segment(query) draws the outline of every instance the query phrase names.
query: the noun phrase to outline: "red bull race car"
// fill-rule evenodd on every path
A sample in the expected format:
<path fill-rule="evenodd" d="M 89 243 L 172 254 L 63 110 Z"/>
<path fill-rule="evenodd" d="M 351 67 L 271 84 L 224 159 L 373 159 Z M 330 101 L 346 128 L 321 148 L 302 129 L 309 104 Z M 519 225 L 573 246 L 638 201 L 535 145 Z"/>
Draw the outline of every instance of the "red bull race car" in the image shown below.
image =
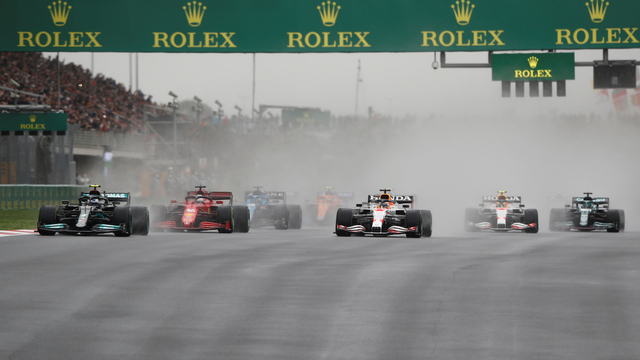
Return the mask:
<path fill-rule="evenodd" d="M 382 194 L 368 196 L 368 201 L 357 205 L 356 208 L 341 208 L 337 210 L 335 232 L 337 236 L 365 235 L 382 236 L 405 234 L 409 238 L 431 237 L 432 233 L 432 218 L 430 210 L 413 210 L 415 195 L 389 195 L 390 189 L 381 189 Z"/>
<path fill-rule="evenodd" d="M 183 202 L 172 200 L 169 206 L 155 205 L 151 207 L 152 230 L 196 231 L 216 230 L 221 233 L 244 232 L 249 232 L 249 209 L 243 205 L 233 206 L 233 193 L 225 191 L 217 191 L 207 192 L 204 186 L 199 185 L 195 191 L 189 191 Z"/>
<path fill-rule="evenodd" d="M 465 230 L 470 232 L 474 231 L 487 230 L 506 232 L 507 231 L 523 231 L 526 233 L 537 233 L 539 229 L 538 216 L 537 209 L 525 209 L 525 205 L 521 204 L 521 196 L 507 196 L 505 191 L 498 191 L 498 196 L 484 196 L 479 208 L 467 208 L 465 214 Z"/>

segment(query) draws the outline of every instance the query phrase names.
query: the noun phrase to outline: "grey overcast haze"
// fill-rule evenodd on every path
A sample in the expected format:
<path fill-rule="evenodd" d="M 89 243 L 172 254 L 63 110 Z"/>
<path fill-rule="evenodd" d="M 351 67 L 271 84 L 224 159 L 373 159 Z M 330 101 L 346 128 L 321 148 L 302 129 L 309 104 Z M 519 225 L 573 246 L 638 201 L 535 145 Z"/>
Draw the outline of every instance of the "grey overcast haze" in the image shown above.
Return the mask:
<path fill-rule="evenodd" d="M 369 106 L 377 113 L 397 117 L 409 115 L 421 118 L 430 116 L 479 114 L 520 116 L 533 113 L 588 114 L 593 113 L 605 115 L 614 111 L 611 103 L 596 103 L 596 93 L 592 87 L 593 71 L 591 67 L 576 67 L 576 80 L 567 81 L 567 96 L 563 98 L 552 98 L 501 98 L 501 83 L 491 81 L 491 69 L 432 69 L 434 52 L 418 53 L 285 54 L 255 54 L 255 108 L 261 104 L 320 108 L 338 116 L 354 115 L 356 111 L 356 88 L 359 59 L 361 64 L 360 81 L 358 92 L 358 116 L 366 115 Z M 152 95 L 155 103 L 167 103 L 173 99 L 167 94 L 172 91 L 179 96 L 179 100 L 189 100 L 196 96 L 213 108 L 217 99 L 227 114 L 237 114 L 236 105 L 243 109 L 243 114 L 248 114 L 252 103 L 253 75 L 253 54 L 195 54 L 139 53 L 136 75 L 136 55 L 127 53 L 93 53 L 93 75 L 102 74 L 134 89 L 138 87 L 145 95 Z M 487 63 L 488 52 L 448 52 L 447 63 Z M 92 69 L 92 53 L 60 53 L 60 59 Z M 640 51 L 634 50 L 609 50 L 610 60 L 640 60 Z M 577 61 L 602 60 L 602 51 L 597 50 L 575 51 Z M 44 56 L 56 56 L 55 52 Z M 440 63 L 440 52 L 436 58 Z"/>

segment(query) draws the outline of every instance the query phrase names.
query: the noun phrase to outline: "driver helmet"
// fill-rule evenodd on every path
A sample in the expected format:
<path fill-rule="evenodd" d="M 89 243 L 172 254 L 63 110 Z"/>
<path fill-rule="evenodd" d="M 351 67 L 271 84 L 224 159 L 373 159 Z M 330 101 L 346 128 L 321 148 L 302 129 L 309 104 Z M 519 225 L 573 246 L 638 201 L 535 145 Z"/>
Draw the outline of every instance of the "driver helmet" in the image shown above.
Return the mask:
<path fill-rule="evenodd" d="M 592 203 L 589 201 L 585 201 L 584 205 L 585 205 L 586 208 L 590 208 L 592 207 Z"/>
<path fill-rule="evenodd" d="M 505 195 L 499 195 L 497 199 L 497 201 L 496 205 L 500 207 L 505 207 L 506 205 L 506 200 L 507 200 Z"/>
<path fill-rule="evenodd" d="M 98 198 L 94 198 L 90 199 L 90 203 L 93 207 L 94 206 L 100 205 L 100 202 Z"/>
<path fill-rule="evenodd" d="M 203 203 L 204 201 L 204 197 L 202 195 L 198 194 L 196 197 L 196 202 L 199 203 Z"/>

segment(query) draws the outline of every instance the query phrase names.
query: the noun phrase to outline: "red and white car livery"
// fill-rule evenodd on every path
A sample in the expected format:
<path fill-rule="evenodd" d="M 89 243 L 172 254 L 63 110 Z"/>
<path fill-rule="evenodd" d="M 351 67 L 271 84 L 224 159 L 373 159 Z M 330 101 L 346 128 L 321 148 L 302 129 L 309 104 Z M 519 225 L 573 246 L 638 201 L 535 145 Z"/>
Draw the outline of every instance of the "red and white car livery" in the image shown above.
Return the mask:
<path fill-rule="evenodd" d="M 505 191 L 498 191 L 498 195 L 490 196 L 484 196 L 479 208 L 467 208 L 465 214 L 465 231 L 472 231 L 486 230 L 499 231 L 523 231 L 527 233 L 537 233 L 539 228 L 538 217 L 538 213 L 536 209 L 525 209 L 525 205 L 521 204 L 521 196 L 507 196 Z"/>
<path fill-rule="evenodd" d="M 414 237 L 418 238 L 422 236 L 429 237 L 432 232 L 432 218 L 430 210 L 414 210 L 414 195 L 394 195 L 389 194 L 390 189 L 381 189 L 382 194 L 368 196 L 368 201 L 357 205 L 353 208 L 341 208 L 337 210 L 335 234 L 339 236 L 348 236 L 352 234 L 382 236 L 404 234 L 408 237 Z"/>

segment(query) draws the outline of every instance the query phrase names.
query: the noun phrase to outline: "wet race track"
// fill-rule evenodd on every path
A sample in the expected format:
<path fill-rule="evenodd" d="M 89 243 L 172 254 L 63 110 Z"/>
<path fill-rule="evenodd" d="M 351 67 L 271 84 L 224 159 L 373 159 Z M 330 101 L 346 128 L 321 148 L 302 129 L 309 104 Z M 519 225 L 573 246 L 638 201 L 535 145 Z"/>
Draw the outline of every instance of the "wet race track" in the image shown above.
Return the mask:
<path fill-rule="evenodd" d="M 640 233 L 617 233 L 484 233 L 442 237 L 422 238 L 335 237 L 330 228 L 306 227 L 301 230 L 252 229 L 248 234 L 191 234 L 155 233 L 127 238 L 108 236 L 53 236 L 25 235 L 0 238 L 0 359 L 453 359 L 636 359 L 640 357 Z"/>

